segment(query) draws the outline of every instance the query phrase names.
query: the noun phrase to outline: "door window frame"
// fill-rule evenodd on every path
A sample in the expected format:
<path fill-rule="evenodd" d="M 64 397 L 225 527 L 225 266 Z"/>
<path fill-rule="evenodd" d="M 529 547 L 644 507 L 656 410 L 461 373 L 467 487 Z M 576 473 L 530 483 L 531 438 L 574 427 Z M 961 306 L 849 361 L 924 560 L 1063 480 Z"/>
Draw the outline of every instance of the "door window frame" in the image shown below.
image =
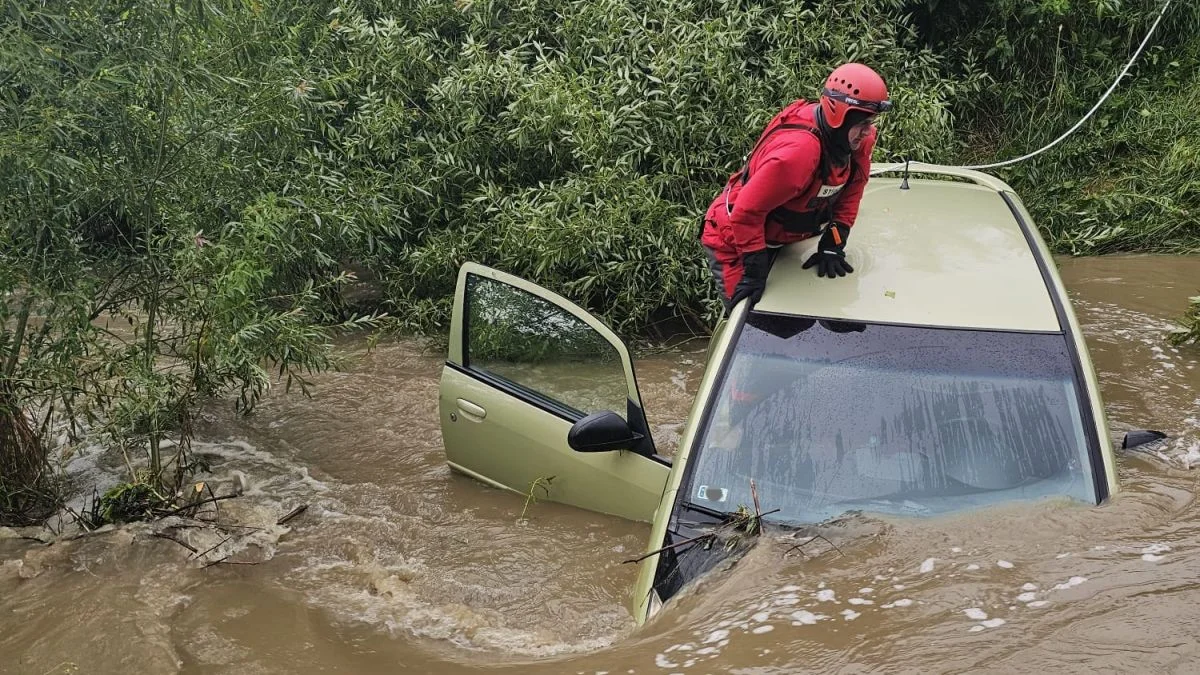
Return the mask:
<path fill-rule="evenodd" d="M 631 356 L 626 345 L 613 331 L 588 312 L 565 298 L 526 280 L 477 263 L 467 262 L 460 269 L 457 283 L 446 366 L 487 384 L 539 409 L 573 423 L 583 419 L 585 413 L 530 388 L 489 372 L 471 368 L 469 364 L 469 313 L 468 278 L 473 275 L 504 284 L 553 304 L 585 323 L 614 347 L 620 360 L 626 383 L 626 411 L 613 411 L 622 415 L 633 430 L 643 436 L 643 441 L 633 452 L 666 464 L 671 464 L 658 456 L 644 411 Z"/>

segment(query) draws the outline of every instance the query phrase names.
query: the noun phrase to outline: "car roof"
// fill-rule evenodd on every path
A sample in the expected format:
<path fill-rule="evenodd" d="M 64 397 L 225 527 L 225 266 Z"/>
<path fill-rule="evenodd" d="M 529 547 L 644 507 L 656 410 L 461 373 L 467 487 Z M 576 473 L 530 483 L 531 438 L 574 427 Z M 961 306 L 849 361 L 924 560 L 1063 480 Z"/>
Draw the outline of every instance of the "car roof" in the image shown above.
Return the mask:
<path fill-rule="evenodd" d="M 756 307 L 757 311 L 858 321 L 959 328 L 1057 332 L 1061 329 L 1053 298 L 1019 221 L 1002 194 L 1008 187 L 994 178 L 974 172 L 956 171 L 955 175 L 979 181 L 975 183 L 910 178 L 904 190 L 901 178 L 873 177 L 864 192 L 860 212 L 847 243 L 847 259 L 856 271 L 841 279 L 819 278 L 813 269 L 802 269 L 802 264 L 816 248 L 816 237 L 782 249 L 771 271 L 764 294 Z"/>

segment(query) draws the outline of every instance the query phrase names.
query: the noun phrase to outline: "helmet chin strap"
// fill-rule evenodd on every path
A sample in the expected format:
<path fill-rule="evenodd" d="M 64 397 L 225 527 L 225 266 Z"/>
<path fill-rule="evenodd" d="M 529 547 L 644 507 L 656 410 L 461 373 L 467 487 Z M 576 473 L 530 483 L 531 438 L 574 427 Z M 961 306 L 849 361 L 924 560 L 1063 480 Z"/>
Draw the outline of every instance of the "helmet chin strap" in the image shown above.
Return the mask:
<path fill-rule="evenodd" d="M 831 127 L 825 117 L 823 107 L 818 105 L 815 112 L 815 116 L 822 139 L 822 151 L 834 164 L 843 165 L 847 162 L 852 150 L 849 140 L 849 130 L 850 126 L 845 119 L 840 127 Z M 846 111 L 848 115 L 854 111 Z"/>

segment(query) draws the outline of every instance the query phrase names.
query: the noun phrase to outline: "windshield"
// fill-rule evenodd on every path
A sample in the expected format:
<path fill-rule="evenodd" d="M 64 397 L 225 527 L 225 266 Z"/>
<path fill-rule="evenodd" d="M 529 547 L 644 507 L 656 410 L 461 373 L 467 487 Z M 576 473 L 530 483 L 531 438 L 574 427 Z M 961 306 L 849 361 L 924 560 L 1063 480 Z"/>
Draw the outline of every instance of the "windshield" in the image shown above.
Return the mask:
<path fill-rule="evenodd" d="M 688 492 L 691 503 L 725 513 L 752 506 L 751 479 L 762 511 L 780 510 L 768 518 L 792 522 L 817 522 L 854 509 L 906 515 L 935 514 L 1003 502 L 1063 495 L 1095 503 L 1095 490 L 1066 338 L 1061 335 L 857 324 L 752 313 L 738 339 L 734 357 L 696 453 Z"/>

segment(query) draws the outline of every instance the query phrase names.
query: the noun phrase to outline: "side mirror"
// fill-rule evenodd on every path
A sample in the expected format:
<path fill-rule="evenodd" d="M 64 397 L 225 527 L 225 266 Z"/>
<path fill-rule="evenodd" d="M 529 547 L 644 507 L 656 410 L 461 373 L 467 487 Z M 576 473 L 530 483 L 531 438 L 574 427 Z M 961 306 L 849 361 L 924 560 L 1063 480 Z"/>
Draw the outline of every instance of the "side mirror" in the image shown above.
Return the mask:
<path fill-rule="evenodd" d="M 633 450 L 644 437 L 631 429 L 626 420 L 613 411 L 601 411 L 587 416 L 574 424 L 569 431 L 567 439 L 569 447 L 578 452 L 603 452 L 617 450 Z"/>
<path fill-rule="evenodd" d="M 1121 448 L 1125 450 L 1131 449 L 1146 444 L 1161 440 L 1166 438 L 1166 434 L 1158 431 L 1148 430 L 1135 430 L 1128 432 L 1124 435 Z"/>

